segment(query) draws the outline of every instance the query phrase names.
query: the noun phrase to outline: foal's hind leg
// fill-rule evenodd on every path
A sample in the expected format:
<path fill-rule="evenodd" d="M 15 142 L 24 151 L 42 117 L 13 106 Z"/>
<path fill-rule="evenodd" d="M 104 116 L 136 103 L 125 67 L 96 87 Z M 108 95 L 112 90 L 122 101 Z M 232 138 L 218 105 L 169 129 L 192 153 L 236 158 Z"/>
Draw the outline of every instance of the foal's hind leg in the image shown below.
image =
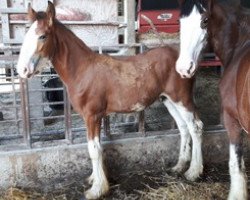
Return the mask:
<path fill-rule="evenodd" d="M 171 169 L 175 172 L 181 173 L 182 172 L 186 169 L 187 165 L 187 164 L 191 159 L 191 137 L 189 133 L 187 125 L 183 119 L 182 118 L 179 112 L 172 101 L 167 99 L 163 101 L 164 105 L 167 107 L 169 112 L 174 119 L 180 132 L 181 140 L 180 145 L 180 149 L 178 161 L 177 164 Z"/>
<path fill-rule="evenodd" d="M 95 116 L 90 116 L 85 118 L 87 126 L 88 136 L 88 148 L 90 156 L 92 162 L 92 166 L 93 170 L 91 175 L 89 179 L 90 182 L 92 182 L 92 187 L 88 190 L 85 193 L 85 197 L 88 199 L 97 199 L 108 192 L 109 188 L 109 184 L 106 177 L 104 170 L 103 160 L 102 153 L 102 149 L 100 143 L 100 137 L 101 117 L 100 119 Z"/>
<path fill-rule="evenodd" d="M 225 126 L 227 130 L 229 136 L 230 142 L 230 151 L 229 168 L 231 181 L 229 197 L 227 198 L 230 200 L 247 200 L 248 198 L 247 185 L 247 178 L 245 170 L 245 166 L 243 156 L 243 141 L 242 129 L 240 125 L 237 120 L 235 120 L 228 115 L 227 113 L 224 113 L 224 118 Z"/>
<path fill-rule="evenodd" d="M 202 148 L 202 142 L 203 124 L 201 120 L 195 115 L 194 110 L 193 112 L 188 110 L 182 103 L 175 103 L 174 105 L 179 112 L 183 119 L 186 123 L 190 134 L 192 139 L 192 156 L 190 165 L 189 169 L 185 172 L 185 177 L 189 180 L 193 181 L 199 177 L 202 174 L 203 170 Z"/>

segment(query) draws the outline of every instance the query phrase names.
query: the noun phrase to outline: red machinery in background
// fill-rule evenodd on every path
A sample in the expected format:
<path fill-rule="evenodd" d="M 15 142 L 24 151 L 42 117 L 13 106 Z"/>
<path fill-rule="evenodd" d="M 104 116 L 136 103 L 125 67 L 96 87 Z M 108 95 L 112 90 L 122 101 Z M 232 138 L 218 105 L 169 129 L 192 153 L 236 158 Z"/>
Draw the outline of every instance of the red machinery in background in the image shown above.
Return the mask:
<path fill-rule="evenodd" d="M 179 6 L 177 0 L 138 0 L 137 10 L 138 18 L 137 17 L 138 23 L 138 33 L 144 33 L 148 32 L 151 28 L 150 24 L 141 16 L 143 15 L 147 16 L 153 23 L 155 26 L 158 32 L 174 33 L 179 32 Z"/>
<path fill-rule="evenodd" d="M 138 0 L 137 3 L 137 11 L 138 33 L 141 34 L 146 33 L 152 28 L 150 25 L 143 17 L 143 15 L 150 19 L 158 32 L 174 33 L 178 33 L 179 31 L 179 14 L 180 14 L 178 1 L 176 0 Z M 221 62 L 219 60 L 215 55 L 213 52 L 206 52 L 203 56 L 202 63 L 201 61 L 200 66 L 208 67 L 209 66 L 221 66 Z"/>

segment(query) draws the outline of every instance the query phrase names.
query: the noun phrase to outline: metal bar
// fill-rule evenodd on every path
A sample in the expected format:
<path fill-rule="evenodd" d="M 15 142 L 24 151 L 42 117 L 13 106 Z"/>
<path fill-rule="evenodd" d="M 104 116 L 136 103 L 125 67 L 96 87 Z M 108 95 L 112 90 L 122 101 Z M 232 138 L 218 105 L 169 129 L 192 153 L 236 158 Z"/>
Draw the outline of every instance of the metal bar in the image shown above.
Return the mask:
<path fill-rule="evenodd" d="M 55 116 L 41 117 L 33 117 L 29 118 L 30 121 L 39 120 L 44 119 L 42 120 L 49 119 L 58 119 L 63 118 L 66 116 L 64 115 L 58 115 L 60 116 Z"/>
<path fill-rule="evenodd" d="M 11 84 L 13 83 L 8 82 L 10 83 L 1 83 L 0 85 L 13 85 Z M 10 77 L 4 77 L 4 79 L 8 79 Z M 20 83 L 16 83 L 14 82 L 13 84 L 17 85 Z"/>
<path fill-rule="evenodd" d="M 12 120 L 8 120 L 0 121 L 0 124 L 5 124 L 7 122 L 16 122 L 16 120 L 14 119 Z M 21 122 L 23 120 L 20 119 L 18 120 L 17 121 L 17 122 Z"/>
<path fill-rule="evenodd" d="M 15 111 L 15 118 L 16 130 L 19 135 L 20 133 L 19 129 L 18 125 L 19 127 L 18 118 L 18 111 L 17 107 L 18 109 L 17 103 L 17 99 L 14 81 L 13 76 L 14 78 L 14 66 L 12 63 L 11 73 L 12 87 L 14 95 L 13 94 L 14 99 L 13 97 L 13 102 L 15 109 L 14 107 Z"/>
<path fill-rule="evenodd" d="M 23 127 L 24 141 L 27 145 L 30 149 L 31 147 L 31 133 L 30 126 L 29 113 L 29 109 L 28 92 L 28 87 L 27 80 L 23 79 L 20 79 L 20 83 L 21 99 L 21 106 L 23 121 Z"/>
<path fill-rule="evenodd" d="M 1 109 L 6 108 L 4 109 L 16 108 L 21 107 L 17 105 L 15 106 L 0 106 Z M 1 94 L 2 94 L 2 93 L 1 92 Z"/>
<path fill-rule="evenodd" d="M 73 141 L 72 130 L 71 131 L 72 124 L 71 111 L 71 107 L 68 96 L 67 91 L 65 85 L 64 88 L 64 107 L 65 123 L 65 139 L 67 139 L 72 145 Z"/>
<path fill-rule="evenodd" d="M 32 107 L 41 106 L 53 105 L 57 105 L 64 104 L 64 101 L 59 101 L 57 102 L 48 102 L 36 104 L 31 104 L 28 106 Z"/>
<path fill-rule="evenodd" d="M 59 87 L 61 88 L 51 88 L 37 89 L 30 89 L 29 93 L 30 92 L 34 92 L 41 91 L 46 91 L 44 92 L 49 91 L 63 91 L 63 87 Z"/>
<path fill-rule="evenodd" d="M 140 113 L 139 111 L 139 132 L 143 134 L 145 136 L 146 135 L 145 130 L 145 111 L 141 111 Z"/>
<path fill-rule="evenodd" d="M 0 12 L 3 14 L 23 14 L 27 13 L 27 9 L 21 8 L 2 8 L 4 9 L 0 9 Z"/>
<path fill-rule="evenodd" d="M 135 42 L 133 43 L 128 44 L 124 44 L 108 45 L 102 46 L 103 49 L 108 48 L 116 48 L 125 47 L 130 48 L 135 47 L 139 47 L 144 45 L 145 47 L 145 45 L 141 43 L 137 43 Z M 8 46 L 6 45 L 2 47 L 1 46 L 0 50 L 7 50 L 16 51 L 20 51 L 21 45 L 13 46 Z M 89 46 L 92 50 L 96 50 L 96 49 L 98 50 L 100 46 Z M 0 58 L 2 57 L 4 56 L 0 56 Z M 18 57 L 17 55 L 16 57 Z M 56 75 L 55 73 L 54 75 Z"/>
<path fill-rule="evenodd" d="M 146 135 L 145 130 L 145 111 L 144 110 L 140 112 L 139 113 L 139 129 L 138 127 L 140 134 L 141 132 L 144 136 Z M 140 53 L 143 53 L 145 49 L 145 45 L 141 44 L 140 47 Z"/>
<path fill-rule="evenodd" d="M 107 138 L 111 138 L 110 123 L 110 117 L 109 116 L 105 116 L 103 119 L 104 131 L 104 136 L 109 137 Z"/>

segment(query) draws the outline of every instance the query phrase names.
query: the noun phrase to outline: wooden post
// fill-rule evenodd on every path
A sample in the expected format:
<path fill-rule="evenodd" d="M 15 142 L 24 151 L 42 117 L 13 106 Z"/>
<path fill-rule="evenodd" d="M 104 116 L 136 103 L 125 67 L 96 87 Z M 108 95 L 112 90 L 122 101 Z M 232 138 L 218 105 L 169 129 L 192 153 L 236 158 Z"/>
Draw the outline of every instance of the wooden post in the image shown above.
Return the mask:
<path fill-rule="evenodd" d="M 139 111 L 139 132 L 143 134 L 145 136 L 146 136 L 145 127 L 145 111 L 141 111 L 140 113 Z"/>
<path fill-rule="evenodd" d="M 2 31 L 3 43 L 8 43 L 10 39 L 10 30 L 9 17 L 7 13 L 2 13 L 1 20 L 2 18 Z M 7 2 L 7 0 L 2 0 L 0 6 L 1 9 L 6 9 L 8 7 Z"/>
<path fill-rule="evenodd" d="M 135 0 L 124 0 L 124 19 L 127 26 L 125 30 L 124 40 L 126 45 L 127 44 L 130 45 L 135 43 L 135 13 L 136 9 L 135 5 Z M 131 49 L 128 54 L 133 55 L 135 54 L 135 50 L 133 49 Z"/>

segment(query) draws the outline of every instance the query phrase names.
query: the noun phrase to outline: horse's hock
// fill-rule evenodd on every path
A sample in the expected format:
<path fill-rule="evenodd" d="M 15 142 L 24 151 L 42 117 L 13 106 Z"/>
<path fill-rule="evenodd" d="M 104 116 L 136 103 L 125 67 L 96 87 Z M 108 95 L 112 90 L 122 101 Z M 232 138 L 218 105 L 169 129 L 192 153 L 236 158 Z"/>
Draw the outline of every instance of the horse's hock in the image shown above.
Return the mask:
<path fill-rule="evenodd" d="M 2 53 L 0 71 L 0 113 L 0 188 L 7 188 L 11 186 L 32 187 L 50 187 L 71 177 L 85 177 L 90 174 L 91 170 L 85 135 L 86 128 L 80 117 L 72 110 L 63 86 L 52 88 L 43 87 L 46 82 L 58 75 L 51 73 L 49 66 L 43 74 L 28 82 L 19 80 L 15 72 L 16 59 L 19 52 L 19 46 L 23 38 L 27 22 L 22 13 L 26 12 L 25 6 L 29 1 L 11 1 L 4 0 L 1 4 L 1 13 L 2 23 L 0 36 Z M 134 113 L 129 115 L 117 114 L 112 115 L 106 122 L 111 121 L 109 129 L 109 123 L 104 123 L 102 130 L 102 137 L 106 163 L 112 177 L 116 173 L 120 173 L 124 170 L 131 170 L 135 168 L 141 168 L 145 169 L 157 166 L 161 169 L 170 166 L 175 163 L 178 157 L 179 137 L 176 126 L 168 112 L 160 103 L 156 102 L 143 113 Z M 128 20 L 117 16 L 117 0 L 100 1 L 86 0 L 65 1 L 53 0 L 59 11 L 59 18 L 73 30 L 79 37 L 92 46 L 95 50 L 120 53 L 127 52 L 128 47 L 118 47 L 118 35 L 122 33 L 118 28 L 129 24 Z M 220 124 L 220 111 L 217 84 L 220 74 L 216 69 L 203 69 L 197 78 L 195 94 L 195 99 L 201 118 L 205 124 L 206 130 L 204 137 L 203 151 L 205 163 L 220 162 L 228 158 L 227 137 Z M 52 92 L 59 91 L 63 93 L 63 98 L 52 102 L 46 98 L 46 92 Z M 46 8 L 47 1 L 33 1 L 34 8 Z M 53 110 L 52 105 L 63 105 L 64 109 L 57 111 Z M 133 45 L 129 36 L 126 40 L 128 46 Z M 209 71 L 210 75 L 205 77 L 202 72 L 204 70 Z M 130 3 L 126 4 L 127 10 L 131 7 Z M 98 48 L 101 46 L 112 46 L 108 48 Z M 128 30 L 125 28 L 124 32 L 125 38 Z M 143 45 L 138 45 L 142 51 Z M 142 133 L 146 128 L 146 134 Z M 202 89 L 206 87 L 206 92 Z"/>

